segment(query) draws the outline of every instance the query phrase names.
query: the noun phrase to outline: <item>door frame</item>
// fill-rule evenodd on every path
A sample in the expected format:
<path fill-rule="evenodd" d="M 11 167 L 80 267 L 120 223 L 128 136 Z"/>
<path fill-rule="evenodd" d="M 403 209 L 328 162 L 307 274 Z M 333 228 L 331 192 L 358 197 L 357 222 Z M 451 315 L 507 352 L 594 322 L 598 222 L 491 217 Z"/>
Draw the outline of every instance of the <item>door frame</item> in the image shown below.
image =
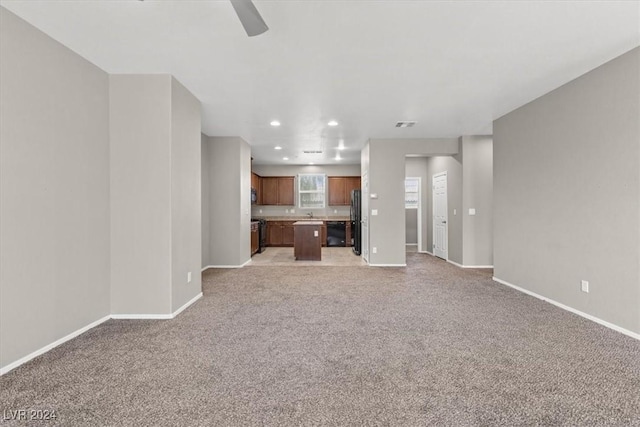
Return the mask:
<path fill-rule="evenodd" d="M 418 184 L 418 193 L 417 214 L 417 250 L 419 253 L 422 252 L 422 209 L 422 186 L 421 177 L 405 177 L 405 180 L 409 179 L 413 179 L 417 180 Z"/>
<path fill-rule="evenodd" d="M 437 257 L 435 248 L 436 238 L 436 217 L 435 210 L 436 206 L 435 199 L 435 185 L 434 183 L 437 178 L 444 176 L 445 180 L 445 201 L 446 205 L 445 212 L 445 231 L 444 236 L 445 242 L 444 259 L 448 261 L 448 233 L 449 229 L 448 210 L 448 181 L 447 170 L 433 175 L 432 178 L 432 247 L 433 255 Z"/>

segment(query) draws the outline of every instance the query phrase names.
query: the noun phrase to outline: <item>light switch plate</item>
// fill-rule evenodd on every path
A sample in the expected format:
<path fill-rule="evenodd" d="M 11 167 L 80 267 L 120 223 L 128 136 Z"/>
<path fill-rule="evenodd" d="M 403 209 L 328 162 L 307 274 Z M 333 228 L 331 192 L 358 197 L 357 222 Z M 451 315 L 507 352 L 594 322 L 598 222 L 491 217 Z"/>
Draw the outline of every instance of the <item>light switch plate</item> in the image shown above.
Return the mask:
<path fill-rule="evenodd" d="M 472 216 L 476 215 L 476 211 L 475 208 L 470 208 L 469 211 L 469 215 Z"/>
<path fill-rule="evenodd" d="M 589 293 L 589 282 L 585 280 L 582 280 L 581 283 L 581 290 L 586 293 Z"/>
<path fill-rule="evenodd" d="M 457 210 L 455 209 L 454 208 L 453 213 L 454 216 L 457 215 Z"/>
<path fill-rule="evenodd" d="M 318 231 L 316 230 L 314 230 L 314 237 L 318 237 Z"/>
<path fill-rule="evenodd" d="M 190 272 L 188 272 L 187 277 L 187 283 L 190 283 L 192 279 L 192 273 Z"/>
<path fill-rule="evenodd" d="M 377 216 L 378 214 L 378 210 L 376 209 L 372 209 L 371 215 L 373 216 Z"/>
<path fill-rule="evenodd" d="M 376 199 L 378 198 L 378 194 L 376 193 L 371 193 L 370 196 L 371 199 Z"/>

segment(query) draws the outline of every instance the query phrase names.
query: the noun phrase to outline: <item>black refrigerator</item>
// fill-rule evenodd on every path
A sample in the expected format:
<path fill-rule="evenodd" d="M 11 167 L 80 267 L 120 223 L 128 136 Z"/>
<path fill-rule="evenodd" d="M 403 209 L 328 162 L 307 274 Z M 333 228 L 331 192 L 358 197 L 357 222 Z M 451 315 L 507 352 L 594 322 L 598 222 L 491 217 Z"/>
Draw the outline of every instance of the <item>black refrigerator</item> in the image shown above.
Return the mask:
<path fill-rule="evenodd" d="M 350 218 L 351 226 L 351 240 L 352 248 L 353 252 L 357 255 L 361 255 L 361 237 L 362 233 L 361 228 L 361 190 L 352 190 L 351 193 Z"/>

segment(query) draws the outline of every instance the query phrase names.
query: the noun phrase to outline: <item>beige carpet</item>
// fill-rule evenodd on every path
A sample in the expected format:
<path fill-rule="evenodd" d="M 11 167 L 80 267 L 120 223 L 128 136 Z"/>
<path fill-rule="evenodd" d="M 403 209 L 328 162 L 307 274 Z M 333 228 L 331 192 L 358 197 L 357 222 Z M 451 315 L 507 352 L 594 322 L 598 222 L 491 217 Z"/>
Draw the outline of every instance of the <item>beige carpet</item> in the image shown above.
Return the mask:
<path fill-rule="evenodd" d="M 209 426 L 282 425 L 493 426 L 541 426 L 640 425 L 640 342 L 491 281 L 490 272 L 462 270 L 425 254 L 410 254 L 407 268 L 283 266 L 208 271 L 204 277 L 204 298 L 172 321 L 109 321 L 0 378 L 0 409 L 56 409 L 60 426 Z M 33 421 L 30 425 L 55 425 Z"/>

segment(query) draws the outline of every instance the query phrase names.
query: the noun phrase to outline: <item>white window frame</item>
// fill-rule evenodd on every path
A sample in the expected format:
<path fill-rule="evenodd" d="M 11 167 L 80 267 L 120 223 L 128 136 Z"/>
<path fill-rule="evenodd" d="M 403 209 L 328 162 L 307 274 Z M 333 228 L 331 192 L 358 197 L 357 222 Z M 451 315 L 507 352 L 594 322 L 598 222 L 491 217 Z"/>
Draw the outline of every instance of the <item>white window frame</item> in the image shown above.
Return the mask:
<path fill-rule="evenodd" d="M 405 180 L 405 209 L 418 209 L 420 197 L 419 198 L 420 186 L 420 178 L 408 177 Z"/>
<path fill-rule="evenodd" d="M 325 209 L 327 204 L 327 187 L 328 183 L 326 174 L 322 173 L 306 173 L 302 174 L 298 174 L 297 179 L 297 184 L 298 207 L 301 209 Z M 324 183 L 324 188 L 322 191 L 316 190 L 301 190 L 301 181 L 303 176 L 322 176 Z M 302 206 L 302 194 L 323 194 L 323 203 L 321 207 L 312 207 Z"/>

